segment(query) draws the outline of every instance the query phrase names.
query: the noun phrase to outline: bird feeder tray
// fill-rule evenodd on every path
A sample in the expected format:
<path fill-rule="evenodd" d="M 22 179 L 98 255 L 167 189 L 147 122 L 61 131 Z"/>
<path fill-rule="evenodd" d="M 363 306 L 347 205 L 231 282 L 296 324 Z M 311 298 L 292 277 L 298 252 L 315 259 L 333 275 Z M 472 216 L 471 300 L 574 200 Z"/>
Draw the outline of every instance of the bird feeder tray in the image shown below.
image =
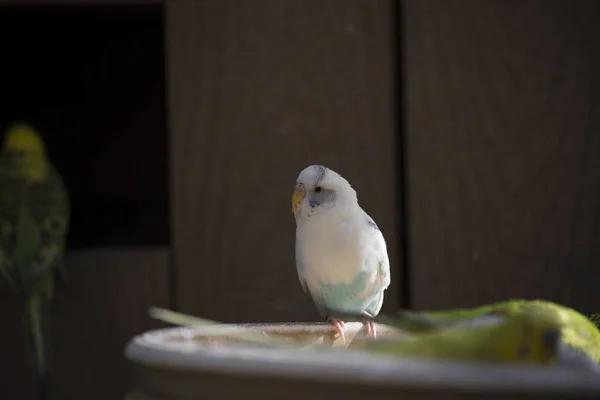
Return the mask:
<path fill-rule="evenodd" d="M 134 383 L 125 400 L 257 399 L 362 399 L 377 399 L 430 400 L 461 399 L 471 396 L 494 399 L 571 399 L 600 398 L 600 376 L 590 371 L 562 366 L 542 367 L 446 362 L 387 357 L 358 351 L 367 336 L 361 323 L 349 321 L 346 325 L 346 344 L 342 344 L 331 325 L 326 323 L 224 324 L 207 328 L 168 328 L 149 331 L 133 338 L 126 346 L 126 356 L 132 365 Z M 274 339 L 290 339 L 300 346 L 293 348 L 264 346 L 260 343 L 249 343 L 236 337 L 242 332 Z M 377 325 L 377 338 L 397 337 L 400 333 L 384 325 Z M 319 351 L 309 347 L 316 343 L 320 344 Z"/>

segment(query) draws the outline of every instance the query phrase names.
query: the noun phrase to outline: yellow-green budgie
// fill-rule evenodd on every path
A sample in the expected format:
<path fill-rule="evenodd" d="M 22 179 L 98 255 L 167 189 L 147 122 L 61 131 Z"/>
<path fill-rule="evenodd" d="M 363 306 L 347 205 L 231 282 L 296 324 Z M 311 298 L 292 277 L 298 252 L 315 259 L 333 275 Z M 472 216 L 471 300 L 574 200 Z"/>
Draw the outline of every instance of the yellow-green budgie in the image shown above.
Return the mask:
<path fill-rule="evenodd" d="M 49 334 L 50 305 L 53 295 L 53 273 L 56 268 L 62 268 L 64 250 L 69 221 L 69 201 L 67 192 L 61 178 L 47 156 L 44 143 L 38 132 L 32 127 L 24 123 L 14 123 L 6 130 L 2 151 L 0 155 L 0 271 L 7 282 L 16 289 L 23 306 L 24 332 L 27 334 L 36 371 L 39 377 L 42 398 L 46 397 L 46 382 L 50 341 Z"/>
<path fill-rule="evenodd" d="M 433 312 L 402 312 L 396 317 L 380 317 L 382 322 L 396 327 L 408 334 L 407 340 L 397 341 L 368 341 L 362 348 L 375 353 L 399 356 L 413 356 L 440 359 L 499 362 L 505 362 L 517 364 L 551 364 L 561 361 L 589 362 L 596 365 L 600 364 L 600 331 L 592 321 L 574 310 L 551 302 L 538 300 L 512 300 L 475 308 Z"/>

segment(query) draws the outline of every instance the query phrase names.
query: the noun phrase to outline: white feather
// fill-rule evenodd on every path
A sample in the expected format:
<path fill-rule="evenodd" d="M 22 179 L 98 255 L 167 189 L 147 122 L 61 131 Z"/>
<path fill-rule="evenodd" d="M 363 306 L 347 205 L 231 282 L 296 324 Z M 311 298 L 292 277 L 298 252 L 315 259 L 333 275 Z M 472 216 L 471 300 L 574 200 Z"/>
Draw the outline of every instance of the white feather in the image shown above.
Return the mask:
<path fill-rule="evenodd" d="M 364 292 L 370 292 L 374 289 L 382 293 L 390 284 L 389 262 L 385 240 L 380 230 L 369 224 L 372 220 L 358 204 L 356 194 L 347 181 L 333 171 L 328 170 L 326 179 L 322 180 L 324 187 L 334 187 L 337 193 L 335 207 L 331 208 L 323 207 L 317 212 L 312 213 L 307 198 L 301 202 L 299 211 L 296 216 L 297 227 L 296 232 L 296 254 L 298 275 L 303 286 L 314 298 L 320 291 L 323 284 L 351 284 L 359 274 L 363 274 L 365 279 Z M 298 181 L 310 186 L 310 179 L 314 179 L 314 173 L 304 171 L 300 174 Z"/>

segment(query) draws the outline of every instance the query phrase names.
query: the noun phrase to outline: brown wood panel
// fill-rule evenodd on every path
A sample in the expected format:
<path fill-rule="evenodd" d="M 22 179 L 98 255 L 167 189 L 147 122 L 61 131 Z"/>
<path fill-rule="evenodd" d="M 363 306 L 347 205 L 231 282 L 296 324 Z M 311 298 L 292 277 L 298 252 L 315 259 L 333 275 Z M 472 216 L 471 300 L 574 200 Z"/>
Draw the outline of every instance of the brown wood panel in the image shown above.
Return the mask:
<path fill-rule="evenodd" d="M 309 164 L 322 163 L 346 176 L 356 189 L 361 203 L 380 226 L 389 244 L 394 284 L 387 292 L 384 308 L 396 308 L 399 271 L 397 214 L 394 104 L 393 37 L 390 1 L 331 0 L 309 1 L 167 1 L 166 20 L 170 103 L 173 209 L 173 242 L 178 306 L 183 311 L 224 321 L 319 320 L 310 300 L 303 292 L 298 281 L 294 259 L 295 224 L 290 208 L 291 193 L 298 173 Z"/>
<path fill-rule="evenodd" d="M 597 99 L 600 79 L 599 3 L 594 1 L 486 1 L 406 0 L 403 9 L 404 68 L 408 175 L 408 200 L 412 305 L 417 308 L 469 306 L 514 297 L 540 297 L 567 304 L 587 313 L 600 310 L 600 112 Z"/>
<path fill-rule="evenodd" d="M 124 346 L 131 337 L 148 329 L 163 326 L 147 318 L 147 307 L 155 305 L 168 307 L 168 279 L 169 251 L 161 249 L 100 249 L 72 252 L 67 256 L 68 281 L 58 285 L 53 310 L 53 356 L 54 368 L 50 399 L 63 400 L 96 399 L 101 400 L 123 398 L 131 385 L 128 365 L 124 356 Z M 35 399 L 39 398 L 33 381 L 23 360 L 20 332 L 20 321 L 10 294 L 3 285 L 2 290 L 1 310 L 4 319 L 0 345 L 0 372 L 4 378 L 0 386 L 0 399 Z"/>
<path fill-rule="evenodd" d="M 141 5 L 162 4 L 165 0 L 0 0 L 0 5 L 14 5 L 25 6 L 34 5 L 38 6 L 42 5 L 52 5 L 50 6 L 59 5 L 112 5 Z"/>

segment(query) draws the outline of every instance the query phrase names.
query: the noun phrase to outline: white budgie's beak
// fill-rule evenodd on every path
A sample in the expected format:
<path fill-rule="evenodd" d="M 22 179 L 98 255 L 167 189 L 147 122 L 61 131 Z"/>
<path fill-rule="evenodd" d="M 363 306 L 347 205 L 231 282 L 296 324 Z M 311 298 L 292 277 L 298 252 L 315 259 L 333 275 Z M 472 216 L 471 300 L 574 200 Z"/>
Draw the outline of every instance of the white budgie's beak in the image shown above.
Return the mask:
<path fill-rule="evenodd" d="M 295 214 L 300 208 L 300 204 L 303 199 L 306 195 L 306 191 L 303 189 L 298 188 L 297 186 L 292 196 L 292 212 Z"/>

